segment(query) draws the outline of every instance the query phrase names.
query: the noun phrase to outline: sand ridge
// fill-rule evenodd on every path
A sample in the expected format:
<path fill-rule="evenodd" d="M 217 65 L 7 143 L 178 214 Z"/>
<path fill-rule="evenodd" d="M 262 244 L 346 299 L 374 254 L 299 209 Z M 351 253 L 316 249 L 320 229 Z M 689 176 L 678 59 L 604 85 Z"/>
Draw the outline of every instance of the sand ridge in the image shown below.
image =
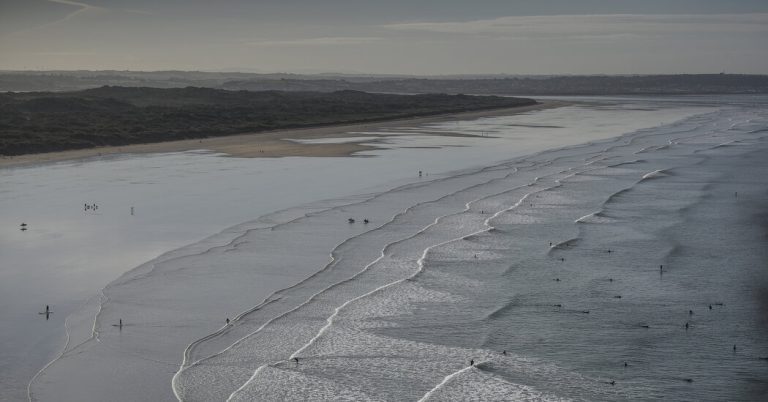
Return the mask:
<path fill-rule="evenodd" d="M 418 125 L 463 119 L 473 119 L 486 117 L 505 116 L 551 108 L 566 106 L 567 102 L 547 100 L 536 105 L 446 114 L 371 122 L 293 129 L 285 129 L 255 133 L 247 133 L 228 136 L 121 146 L 109 146 L 85 149 L 25 155 L 0 158 L 0 168 L 21 166 L 90 158 L 121 154 L 181 152 L 195 150 L 207 150 L 235 157 L 280 157 L 299 156 L 322 157 L 338 157 L 351 156 L 362 151 L 376 149 L 375 140 L 366 140 L 338 143 L 304 143 L 292 140 L 312 140 L 328 138 L 340 138 L 359 137 L 360 131 L 373 131 L 401 127 L 405 125 Z M 452 135 L 426 132 L 421 135 Z"/>

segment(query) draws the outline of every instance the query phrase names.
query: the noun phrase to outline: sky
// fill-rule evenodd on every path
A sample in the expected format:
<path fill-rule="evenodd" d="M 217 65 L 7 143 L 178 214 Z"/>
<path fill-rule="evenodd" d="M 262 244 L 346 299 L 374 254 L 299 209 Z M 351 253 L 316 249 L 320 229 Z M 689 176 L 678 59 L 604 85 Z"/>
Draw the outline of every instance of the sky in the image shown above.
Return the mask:
<path fill-rule="evenodd" d="M 464 74 L 609 74 L 734 73 L 768 74 L 768 0 L 298 0 L 0 0 L 0 70 L 170 70 L 378 74 L 441 75 Z"/>

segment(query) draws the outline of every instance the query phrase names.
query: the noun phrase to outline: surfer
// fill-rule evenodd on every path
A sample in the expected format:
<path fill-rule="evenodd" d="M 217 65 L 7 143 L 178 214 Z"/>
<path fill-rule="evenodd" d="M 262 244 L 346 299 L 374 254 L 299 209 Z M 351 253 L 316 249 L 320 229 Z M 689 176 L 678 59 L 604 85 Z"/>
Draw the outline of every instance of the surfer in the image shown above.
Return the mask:
<path fill-rule="evenodd" d="M 470 360 L 470 366 L 474 366 L 474 360 L 472 360 L 474 359 Z"/>
<path fill-rule="evenodd" d="M 41 312 L 38 313 L 41 315 L 45 315 L 47 321 L 50 317 L 50 316 L 53 312 L 52 310 L 51 312 L 49 305 L 46 305 L 45 311 Z"/>
<path fill-rule="evenodd" d="M 230 323 L 230 319 L 228 318 L 226 318 L 226 324 L 229 324 Z"/>
<path fill-rule="evenodd" d="M 298 357 L 294 357 L 293 359 L 297 365 L 299 362 L 299 361 Z"/>

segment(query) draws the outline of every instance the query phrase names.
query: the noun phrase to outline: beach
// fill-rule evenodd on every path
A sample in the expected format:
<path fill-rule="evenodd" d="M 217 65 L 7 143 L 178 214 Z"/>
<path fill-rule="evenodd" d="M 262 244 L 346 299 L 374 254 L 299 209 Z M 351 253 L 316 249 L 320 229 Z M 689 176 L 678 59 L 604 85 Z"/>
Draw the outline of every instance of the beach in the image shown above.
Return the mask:
<path fill-rule="evenodd" d="M 236 157 L 287 157 L 296 156 L 319 157 L 334 157 L 349 156 L 357 152 L 374 149 L 374 144 L 364 145 L 359 142 L 323 144 L 308 144 L 290 140 L 306 140 L 351 137 L 353 132 L 371 131 L 404 126 L 436 123 L 456 120 L 498 116 L 505 116 L 563 106 L 568 102 L 550 100 L 536 105 L 502 109 L 495 109 L 400 119 L 393 119 L 380 121 L 271 131 L 227 136 L 122 146 L 111 146 L 77 150 L 24 155 L 0 158 L 0 168 L 21 166 L 124 154 L 136 154 L 180 152 L 203 149 Z M 444 132 L 438 135 L 451 135 Z"/>
<path fill-rule="evenodd" d="M 227 228 L 143 263 L 112 282 L 67 318 L 67 341 L 29 386 L 31 400 L 120 400 L 122 395 L 154 400 L 373 399 L 377 400 L 550 399 L 608 400 L 641 398 L 758 400 L 766 388 L 766 342 L 761 336 L 759 296 L 765 279 L 761 227 L 751 224 L 752 217 L 764 215 L 765 172 L 766 99 L 733 97 L 719 103 L 694 99 L 608 99 L 514 115 L 465 116 L 347 128 L 276 134 L 274 148 L 268 151 L 263 144 L 224 143 L 204 148 L 222 152 L 86 159 L 79 165 L 124 172 L 128 163 L 156 165 L 156 174 L 182 177 L 189 189 L 218 177 L 220 182 L 190 198 L 185 186 L 164 191 L 180 205 L 219 198 L 222 211 L 207 212 Z M 309 158 L 257 158 L 297 154 L 279 147 L 285 137 L 298 146 L 325 146 L 366 158 L 327 158 L 324 165 Z M 171 162 L 196 167 L 196 174 L 166 173 Z M 215 166 L 225 169 L 222 176 L 200 176 Z M 166 225 L 177 224 L 195 214 L 180 214 Z M 263 205 L 234 210 L 265 196 Z M 112 174 L 104 173 L 90 180 L 113 180 Z M 249 212 L 259 218 L 236 220 Z M 74 169 L 70 164 L 58 162 L 59 169 Z M 174 207 L 157 204 L 158 212 Z M 225 156 L 257 156 L 252 160 Z"/>

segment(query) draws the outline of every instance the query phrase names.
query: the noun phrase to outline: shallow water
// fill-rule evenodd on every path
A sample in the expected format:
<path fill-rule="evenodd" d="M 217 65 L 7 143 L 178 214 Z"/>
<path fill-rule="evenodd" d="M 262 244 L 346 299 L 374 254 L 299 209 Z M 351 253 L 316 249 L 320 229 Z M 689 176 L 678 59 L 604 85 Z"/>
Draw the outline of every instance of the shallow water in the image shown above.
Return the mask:
<path fill-rule="evenodd" d="M 768 281 L 763 226 L 753 224 L 754 215 L 764 214 L 768 173 L 765 109 L 749 111 L 723 111 L 627 136 L 608 143 L 539 155 L 504 165 L 505 176 L 475 178 L 475 184 L 410 210 L 378 230 L 400 232 L 400 238 L 386 243 L 371 238 L 366 249 L 384 246 L 379 257 L 348 267 L 347 277 L 313 293 L 302 288 L 280 293 L 276 304 L 291 295 L 304 301 L 278 315 L 272 311 L 256 311 L 193 348 L 174 383 L 177 395 L 184 400 L 370 399 L 375 400 L 557 399 L 598 400 L 635 399 L 710 400 L 762 400 L 768 387 L 768 368 L 761 358 L 768 352 L 759 300 Z M 427 224 L 405 228 L 423 212 Z M 364 246 L 339 253 L 354 257 Z M 331 266 L 337 270 L 346 269 L 342 263 Z"/>
<path fill-rule="evenodd" d="M 237 396 L 273 399 L 277 392 L 307 392 L 306 396 L 341 395 L 389 399 L 418 399 L 452 372 L 464 368 L 468 356 L 498 360 L 499 334 L 514 338 L 519 350 L 506 344 L 514 371 L 490 367 L 462 371 L 430 395 L 438 399 L 447 392 L 470 392 L 474 395 L 564 396 L 613 399 L 595 368 L 572 366 L 561 350 L 521 353 L 527 338 L 501 319 L 478 325 L 478 320 L 496 310 L 514 312 L 514 289 L 534 290 L 528 271 L 547 272 L 547 282 L 536 294 L 550 288 L 551 274 L 566 276 L 545 262 L 558 252 L 529 246 L 563 235 L 579 236 L 575 220 L 590 213 L 609 195 L 638 179 L 633 175 L 681 165 L 700 144 L 679 154 L 666 155 L 667 139 L 725 131 L 724 121 L 746 119 L 732 110 L 662 127 L 654 126 L 715 109 L 685 99 L 671 107 L 644 101 L 605 102 L 522 115 L 394 130 L 387 139 L 389 150 L 370 152 L 375 158 L 243 160 L 207 154 L 180 154 L 57 165 L 58 177 L 47 167 L 12 170 L 8 192 L 25 202 L 7 201 L 5 205 L 28 205 L 16 210 L 2 208 L 8 239 L 19 235 L 11 221 L 19 216 L 41 215 L 51 238 L 69 238 L 74 226 L 81 241 L 56 251 L 65 257 L 92 254 L 95 265 L 77 260 L 64 268 L 75 285 L 48 287 L 77 290 L 61 297 L 80 300 L 130 266 L 254 216 L 266 215 L 164 256 L 123 276 L 70 318 L 68 352 L 48 368 L 33 386 L 34 395 L 43 400 L 97 400 L 136 393 L 155 400 L 174 398 L 168 383 L 178 368 L 185 345 L 202 338 L 186 352 L 186 364 L 215 355 L 187 368 L 176 379 L 176 392 L 188 399 L 224 399 L 243 385 Z M 655 127 L 618 140 L 536 155 L 500 165 L 494 162 L 555 147 L 611 137 L 644 127 Z M 562 388 L 543 386 L 520 372 L 549 373 L 567 379 Z M 582 315 L 565 313 L 536 324 L 542 338 L 557 332 L 562 316 L 580 320 Z M 498 212 L 492 219 L 511 228 L 480 233 L 469 242 L 455 240 L 487 228 L 485 220 Z M 520 200 L 536 188 L 537 204 L 549 205 L 545 211 L 525 210 Z M 479 133 L 483 138 L 423 136 L 420 131 Z M 30 251 L 5 260 L 43 266 Z M 82 213 L 82 201 L 98 201 L 102 215 Z M 615 395 L 631 395 L 645 384 L 612 387 Z M 285 207 L 335 197 L 339 199 L 265 215 Z M 641 158 L 647 161 L 622 168 L 608 165 Z M 523 309 L 531 316 L 515 319 L 537 322 L 542 312 Z M 88 266 L 78 278 L 69 275 L 80 262 Z M 55 202 L 46 196 L 64 178 Z M 283 361 L 295 354 L 301 358 L 297 368 Z M 222 329 L 223 317 L 232 317 L 234 325 Z M 424 267 L 416 281 L 401 281 Z M 121 317 L 127 322 L 121 330 L 111 326 Z M 637 225 L 629 225 L 617 234 L 634 233 Z M 583 350 L 576 349 L 569 358 L 578 362 Z M 304 387 L 279 388 L 284 380 Z M 363 297 L 368 292 L 392 282 L 398 283 Z M 414 173 L 420 169 L 429 175 L 418 181 Z M 60 213 L 69 217 L 50 228 Z M 31 242 L 38 251 L 44 236 Z M 132 204 L 139 213 L 131 217 L 127 211 Z M 137 226 L 132 219 L 150 213 Z M 89 230 L 81 229 L 89 219 L 95 222 Z M 353 226 L 345 222 L 350 215 L 358 219 Z M 263 388 L 260 376 L 275 386 Z M 64 303 L 55 303 L 57 319 Z M 123 237 L 110 241 L 117 228 Z M 483 270 L 467 271 L 472 265 L 482 265 Z M 759 113 L 752 124 L 762 126 Z M 92 315 L 99 312 L 92 332 Z"/>

